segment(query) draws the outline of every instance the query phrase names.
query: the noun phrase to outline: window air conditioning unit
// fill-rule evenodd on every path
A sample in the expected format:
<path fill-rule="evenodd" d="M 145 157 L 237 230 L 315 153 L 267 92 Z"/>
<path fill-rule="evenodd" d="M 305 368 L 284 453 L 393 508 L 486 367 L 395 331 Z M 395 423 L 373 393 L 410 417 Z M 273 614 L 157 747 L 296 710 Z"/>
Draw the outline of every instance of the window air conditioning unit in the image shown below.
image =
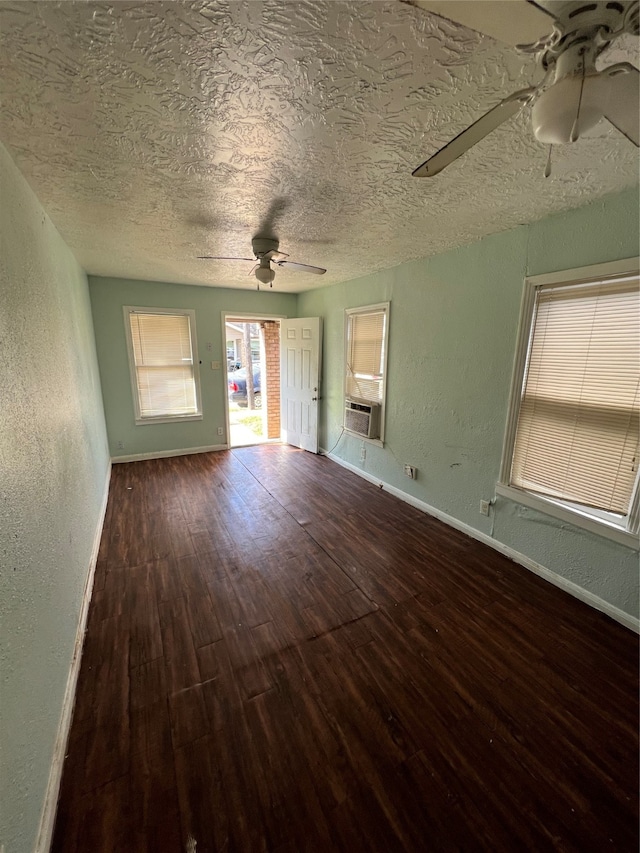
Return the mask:
<path fill-rule="evenodd" d="M 380 432 L 380 407 L 378 403 L 361 401 L 353 399 L 347 399 L 345 402 L 345 415 L 344 424 L 345 430 L 368 439 L 375 439 L 379 438 Z"/>

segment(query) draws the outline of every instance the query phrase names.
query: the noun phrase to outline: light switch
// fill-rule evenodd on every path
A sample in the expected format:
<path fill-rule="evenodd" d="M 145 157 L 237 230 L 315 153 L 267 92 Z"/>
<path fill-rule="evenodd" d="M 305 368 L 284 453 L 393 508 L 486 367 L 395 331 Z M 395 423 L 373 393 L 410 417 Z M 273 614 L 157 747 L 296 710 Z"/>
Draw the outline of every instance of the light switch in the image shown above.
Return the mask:
<path fill-rule="evenodd" d="M 211 369 L 214 370 L 219 370 L 220 368 L 220 361 L 212 361 L 211 364 Z"/>

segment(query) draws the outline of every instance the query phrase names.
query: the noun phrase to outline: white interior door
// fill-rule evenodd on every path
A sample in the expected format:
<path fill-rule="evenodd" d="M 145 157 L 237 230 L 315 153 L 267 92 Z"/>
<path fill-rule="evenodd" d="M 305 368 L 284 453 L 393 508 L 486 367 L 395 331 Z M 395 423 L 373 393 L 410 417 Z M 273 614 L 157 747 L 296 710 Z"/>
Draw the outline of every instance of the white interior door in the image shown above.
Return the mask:
<path fill-rule="evenodd" d="M 281 370 L 281 437 L 284 442 L 314 453 L 318 453 L 318 405 L 320 382 L 320 370 L 322 323 L 320 318 L 281 320 L 281 350 L 280 354 Z"/>

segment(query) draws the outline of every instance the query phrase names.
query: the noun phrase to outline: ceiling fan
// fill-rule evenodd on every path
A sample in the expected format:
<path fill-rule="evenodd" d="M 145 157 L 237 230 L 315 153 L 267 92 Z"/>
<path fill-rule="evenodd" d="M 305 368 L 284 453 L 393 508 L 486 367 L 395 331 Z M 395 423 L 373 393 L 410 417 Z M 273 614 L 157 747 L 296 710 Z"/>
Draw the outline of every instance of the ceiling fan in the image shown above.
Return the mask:
<path fill-rule="evenodd" d="M 639 0 L 525 0 L 513 0 L 509 3 L 471 0 L 455 2 L 432 2 L 428 0 L 408 0 L 409 3 L 513 44 L 519 52 L 533 54 L 545 75 L 540 83 L 511 94 L 443 147 L 412 172 L 414 177 L 433 177 L 525 106 L 530 106 L 533 135 L 538 141 L 550 146 L 545 175 L 550 175 L 551 146 L 576 141 L 604 117 L 635 145 L 640 147 L 640 71 L 628 62 L 621 62 L 598 71 L 594 63 L 604 49 L 623 33 L 639 34 Z M 519 38 L 523 36 L 535 39 L 531 44 L 519 44 Z M 552 31 L 548 33 L 550 18 L 553 22 Z M 510 14 L 505 14 L 507 6 L 511 7 Z"/>
<path fill-rule="evenodd" d="M 299 263 L 287 260 L 288 255 L 279 251 L 279 242 L 277 238 L 255 236 L 252 240 L 252 250 L 255 258 L 237 258 L 206 256 L 199 256 L 199 259 L 225 261 L 242 261 L 256 264 L 249 274 L 254 274 L 258 282 L 257 289 L 261 289 L 259 284 L 272 286 L 276 271 L 270 266 L 274 264 L 279 267 L 283 267 L 299 271 L 321 275 L 325 273 L 326 269 Z"/>

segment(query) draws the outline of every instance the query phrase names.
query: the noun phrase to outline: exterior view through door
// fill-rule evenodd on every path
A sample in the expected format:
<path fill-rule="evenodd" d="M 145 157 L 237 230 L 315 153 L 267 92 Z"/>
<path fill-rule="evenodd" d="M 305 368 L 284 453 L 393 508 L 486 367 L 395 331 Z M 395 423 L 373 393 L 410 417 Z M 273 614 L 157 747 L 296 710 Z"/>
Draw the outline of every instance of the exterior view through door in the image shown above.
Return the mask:
<path fill-rule="evenodd" d="M 224 321 L 226 349 L 228 433 L 230 448 L 280 440 L 280 320 L 276 318 L 257 318 L 226 315 Z"/>

